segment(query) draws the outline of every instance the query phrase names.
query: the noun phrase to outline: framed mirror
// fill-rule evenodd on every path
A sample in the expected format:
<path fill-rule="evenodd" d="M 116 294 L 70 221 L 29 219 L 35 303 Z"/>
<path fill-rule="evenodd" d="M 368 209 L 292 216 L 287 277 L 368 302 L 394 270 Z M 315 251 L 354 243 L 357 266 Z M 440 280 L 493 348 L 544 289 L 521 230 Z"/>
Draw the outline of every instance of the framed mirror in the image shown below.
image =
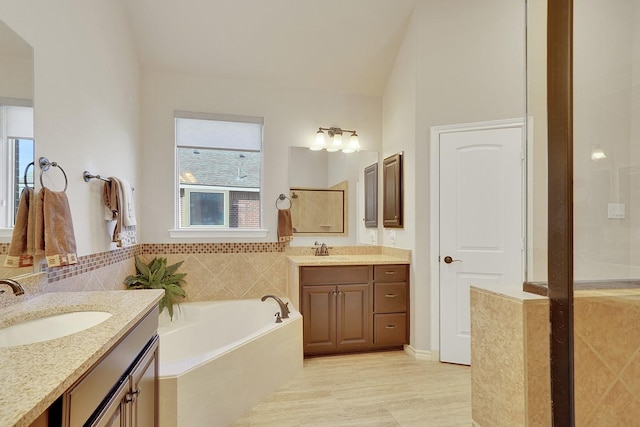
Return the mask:
<path fill-rule="evenodd" d="M 32 272 L 34 267 L 6 268 L 5 263 L 13 231 L 20 196 L 25 186 L 33 187 L 34 168 L 28 165 L 33 162 L 35 145 L 34 140 L 33 100 L 34 96 L 33 71 L 33 48 L 19 35 L 3 22 L 0 21 L 0 90 L 0 172 L 0 233 L 0 278 L 9 278 Z"/>
<path fill-rule="evenodd" d="M 344 233 L 324 233 L 320 231 L 294 234 L 293 246 L 300 245 L 313 244 L 314 236 L 324 236 L 336 245 L 377 244 L 377 228 L 365 228 L 365 180 L 364 171 L 365 167 L 378 162 L 378 152 L 365 150 L 352 153 L 317 151 L 310 150 L 306 147 L 289 147 L 289 184 L 291 191 L 303 189 L 308 190 L 344 190 Z M 306 217 L 309 227 L 313 226 L 317 230 L 326 229 L 329 224 L 324 221 L 329 217 L 324 215 L 323 220 Z M 332 208 L 331 212 L 338 212 L 340 208 Z M 300 239 L 307 236 L 311 238 L 307 241 Z M 337 222 L 335 218 L 331 220 Z"/>

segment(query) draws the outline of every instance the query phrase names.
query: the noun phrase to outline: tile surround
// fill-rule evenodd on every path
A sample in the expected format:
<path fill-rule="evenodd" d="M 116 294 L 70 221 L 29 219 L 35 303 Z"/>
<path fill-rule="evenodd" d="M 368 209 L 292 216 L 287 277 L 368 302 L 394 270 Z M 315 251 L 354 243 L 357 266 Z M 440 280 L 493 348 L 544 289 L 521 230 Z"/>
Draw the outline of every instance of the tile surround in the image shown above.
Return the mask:
<path fill-rule="evenodd" d="M 550 392 L 548 299 L 523 299 L 472 288 L 472 375 L 473 417 L 477 425 L 517 425 L 550 426 Z M 575 415 L 577 425 L 591 426 L 610 425 L 635 425 L 640 417 L 640 301 L 640 289 L 618 290 L 576 291 L 574 299 Z M 508 389 L 513 386 L 524 391 L 524 400 L 512 395 L 507 399 L 495 399 L 496 390 Z M 496 334 L 509 343 L 494 343 Z M 508 411 L 514 402 L 519 407 L 516 413 Z M 511 333 L 515 325 L 525 333 Z M 511 345 L 510 354 L 505 354 L 504 345 Z M 506 375 L 515 370 L 516 376 Z"/>

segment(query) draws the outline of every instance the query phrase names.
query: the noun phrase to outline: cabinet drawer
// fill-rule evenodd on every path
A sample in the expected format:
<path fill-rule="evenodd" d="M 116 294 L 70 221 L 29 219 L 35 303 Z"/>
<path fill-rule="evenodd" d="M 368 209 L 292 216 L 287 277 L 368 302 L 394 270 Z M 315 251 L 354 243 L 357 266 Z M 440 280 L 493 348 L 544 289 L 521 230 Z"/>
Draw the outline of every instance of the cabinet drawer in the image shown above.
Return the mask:
<path fill-rule="evenodd" d="M 374 345 L 401 345 L 406 343 L 406 314 L 402 313 L 397 314 L 378 314 L 374 316 Z"/>
<path fill-rule="evenodd" d="M 406 312 L 406 283 L 374 283 L 374 312 L 379 313 L 383 313 Z"/>
<path fill-rule="evenodd" d="M 301 267 L 300 274 L 300 283 L 305 285 L 312 284 L 337 284 L 360 283 L 367 283 L 369 279 L 369 266 L 338 266 L 306 267 Z"/>
<path fill-rule="evenodd" d="M 407 265 L 375 265 L 374 268 L 374 281 L 379 282 L 401 282 L 407 280 Z"/>

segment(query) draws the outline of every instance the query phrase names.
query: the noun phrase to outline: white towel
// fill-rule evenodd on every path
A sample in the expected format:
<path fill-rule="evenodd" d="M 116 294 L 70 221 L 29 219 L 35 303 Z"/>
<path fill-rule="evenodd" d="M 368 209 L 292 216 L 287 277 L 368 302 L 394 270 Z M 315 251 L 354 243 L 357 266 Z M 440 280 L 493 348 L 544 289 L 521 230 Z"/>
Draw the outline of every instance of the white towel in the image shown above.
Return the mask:
<path fill-rule="evenodd" d="M 129 183 L 129 182 L 121 178 L 117 178 L 120 184 L 121 200 L 122 211 L 121 215 L 123 223 L 123 225 L 128 227 L 137 225 L 136 220 L 134 200 L 133 193 L 133 189 Z"/>

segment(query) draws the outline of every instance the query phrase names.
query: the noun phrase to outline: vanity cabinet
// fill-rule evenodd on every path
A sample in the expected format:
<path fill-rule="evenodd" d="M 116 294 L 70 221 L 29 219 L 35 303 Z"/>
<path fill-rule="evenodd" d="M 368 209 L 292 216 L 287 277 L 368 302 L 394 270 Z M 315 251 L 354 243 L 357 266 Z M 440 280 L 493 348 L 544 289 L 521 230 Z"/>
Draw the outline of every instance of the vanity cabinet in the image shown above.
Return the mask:
<path fill-rule="evenodd" d="M 408 265 L 360 265 L 358 266 L 300 266 L 300 305 L 303 318 L 303 349 L 305 355 L 315 355 L 354 352 L 399 347 L 408 342 Z"/>
<path fill-rule="evenodd" d="M 92 426 L 99 427 L 115 426 L 122 427 L 136 426 L 149 427 L 158 425 L 158 337 L 157 333 L 158 319 L 158 310 L 157 305 L 115 346 L 95 365 L 61 396 L 57 403 L 61 406 L 61 423 L 50 421 L 50 425 L 60 425 L 64 427 Z"/>
<path fill-rule="evenodd" d="M 369 285 L 369 269 L 365 266 L 336 267 L 302 267 L 301 278 L 301 311 L 303 318 L 303 347 L 305 354 L 319 354 L 354 351 L 363 349 L 370 345 L 372 340 L 371 327 L 371 302 L 372 298 Z"/>

